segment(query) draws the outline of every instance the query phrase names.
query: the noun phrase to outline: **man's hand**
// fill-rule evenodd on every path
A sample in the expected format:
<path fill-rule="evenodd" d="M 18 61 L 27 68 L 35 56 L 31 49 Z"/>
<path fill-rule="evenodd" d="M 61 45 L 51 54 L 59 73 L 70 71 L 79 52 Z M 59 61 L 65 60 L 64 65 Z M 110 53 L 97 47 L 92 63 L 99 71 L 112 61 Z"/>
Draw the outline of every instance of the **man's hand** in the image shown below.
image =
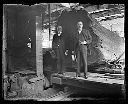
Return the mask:
<path fill-rule="evenodd" d="M 85 41 L 81 42 L 80 40 L 80 44 L 87 44 L 87 42 Z"/>
<path fill-rule="evenodd" d="M 68 50 L 66 50 L 65 53 L 66 57 L 68 54 Z"/>
<path fill-rule="evenodd" d="M 72 50 L 72 54 L 75 54 L 74 50 L 73 52 Z"/>
<path fill-rule="evenodd" d="M 76 59 L 75 55 L 70 55 L 72 56 L 72 60 L 75 61 L 75 57 Z"/>

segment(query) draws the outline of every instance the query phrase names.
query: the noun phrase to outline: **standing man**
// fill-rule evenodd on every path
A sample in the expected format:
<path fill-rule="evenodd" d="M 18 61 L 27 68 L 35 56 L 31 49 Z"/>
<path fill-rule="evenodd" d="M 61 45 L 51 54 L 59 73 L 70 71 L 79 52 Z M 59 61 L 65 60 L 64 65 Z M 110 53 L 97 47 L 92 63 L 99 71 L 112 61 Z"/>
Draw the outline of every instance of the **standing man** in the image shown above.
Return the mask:
<path fill-rule="evenodd" d="M 77 78 L 78 77 L 82 76 L 80 74 L 81 60 L 83 62 L 84 68 L 84 77 L 87 78 L 87 51 L 88 43 L 89 45 L 92 41 L 92 38 L 89 31 L 84 29 L 83 28 L 83 24 L 80 20 L 77 24 L 77 30 L 75 34 L 75 38 L 73 38 L 73 43 L 74 41 L 73 45 L 74 43 L 74 51 L 72 51 L 72 54 L 76 53 L 74 54 L 76 54 L 77 62 L 78 66 L 76 76 L 77 74 Z"/>
<path fill-rule="evenodd" d="M 58 26 L 57 29 L 57 35 L 56 33 L 53 37 L 52 48 L 54 51 L 56 55 L 57 61 L 57 66 L 58 74 L 63 74 L 65 70 L 65 47 L 63 35 L 62 30 L 62 26 Z"/>

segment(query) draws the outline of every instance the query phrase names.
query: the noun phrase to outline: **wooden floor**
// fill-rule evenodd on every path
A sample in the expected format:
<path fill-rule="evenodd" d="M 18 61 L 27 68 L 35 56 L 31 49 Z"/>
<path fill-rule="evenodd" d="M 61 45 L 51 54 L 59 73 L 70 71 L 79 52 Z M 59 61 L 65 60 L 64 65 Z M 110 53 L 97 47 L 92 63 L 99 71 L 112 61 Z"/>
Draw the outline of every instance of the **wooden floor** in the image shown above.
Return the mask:
<path fill-rule="evenodd" d="M 60 75 L 56 74 L 56 73 L 51 76 L 55 76 L 63 78 L 73 79 L 80 80 L 91 81 L 104 83 L 113 84 L 119 84 L 123 85 L 124 83 L 124 75 L 122 74 L 118 74 L 119 77 L 114 77 L 117 75 L 114 74 L 110 75 L 106 74 L 92 73 L 88 72 L 88 78 L 86 79 L 83 77 L 76 77 L 76 73 L 74 72 L 65 72 L 64 75 Z M 81 76 L 84 76 L 83 72 L 82 74 L 81 72 Z"/>
<path fill-rule="evenodd" d="M 51 79 L 52 84 L 54 84 L 70 86 L 75 87 L 72 89 L 79 89 L 78 91 L 82 90 L 81 91 L 80 93 L 82 93 L 92 96 L 104 96 L 102 95 L 107 96 L 123 96 L 123 92 L 124 80 L 123 76 L 124 76 L 123 74 L 115 75 L 102 74 L 96 73 L 89 73 L 88 71 L 88 78 L 86 79 L 83 77 L 76 77 L 76 73 L 74 72 L 66 72 L 65 75 L 61 75 L 55 74 L 57 73 L 52 74 Z M 83 74 L 84 73 L 80 74 L 83 75 Z M 119 77 L 114 77 L 117 76 Z"/>

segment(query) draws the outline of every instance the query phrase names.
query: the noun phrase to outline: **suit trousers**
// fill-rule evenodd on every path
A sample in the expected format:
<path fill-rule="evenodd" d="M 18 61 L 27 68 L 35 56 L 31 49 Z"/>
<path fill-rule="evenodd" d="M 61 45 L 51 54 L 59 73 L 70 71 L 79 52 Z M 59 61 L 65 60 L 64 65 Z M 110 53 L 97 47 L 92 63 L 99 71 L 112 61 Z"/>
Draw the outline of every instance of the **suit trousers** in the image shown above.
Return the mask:
<path fill-rule="evenodd" d="M 80 44 L 79 49 L 77 53 L 77 64 L 78 66 L 77 71 L 77 75 L 80 75 L 81 61 L 83 61 L 84 69 L 84 76 L 88 75 L 87 74 L 87 70 L 88 72 L 87 67 L 87 46 L 85 45 L 81 45 Z"/>
<path fill-rule="evenodd" d="M 64 53 L 61 49 L 57 49 L 57 67 L 58 73 L 63 73 L 65 70 L 65 58 Z"/>

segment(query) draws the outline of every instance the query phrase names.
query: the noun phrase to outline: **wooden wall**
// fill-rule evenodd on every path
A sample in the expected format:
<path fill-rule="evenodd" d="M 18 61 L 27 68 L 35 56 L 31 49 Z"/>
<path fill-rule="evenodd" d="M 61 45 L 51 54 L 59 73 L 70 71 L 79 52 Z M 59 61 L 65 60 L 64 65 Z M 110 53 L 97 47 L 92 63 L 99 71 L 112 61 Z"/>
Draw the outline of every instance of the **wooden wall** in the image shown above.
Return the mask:
<path fill-rule="evenodd" d="M 39 6 L 5 6 L 6 13 L 7 29 L 6 28 L 7 32 L 7 60 L 8 68 L 7 72 L 14 71 L 18 69 L 21 70 L 27 68 L 32 67 L 33 71 L 36 67 L 36 16 L 40 16 L 41 18 L 41 14 L 44 18 L 44 13 L 45 9 L 41 6 L 37 5 Z M 32 46 L 32 47 L 30 50 L 27 45 L 27 44 L 29 41 L 29 37 L 31 38 Z"/>

